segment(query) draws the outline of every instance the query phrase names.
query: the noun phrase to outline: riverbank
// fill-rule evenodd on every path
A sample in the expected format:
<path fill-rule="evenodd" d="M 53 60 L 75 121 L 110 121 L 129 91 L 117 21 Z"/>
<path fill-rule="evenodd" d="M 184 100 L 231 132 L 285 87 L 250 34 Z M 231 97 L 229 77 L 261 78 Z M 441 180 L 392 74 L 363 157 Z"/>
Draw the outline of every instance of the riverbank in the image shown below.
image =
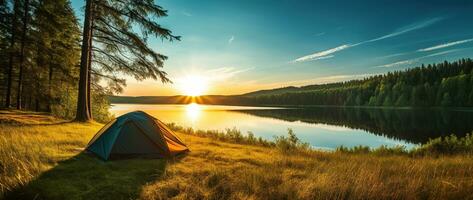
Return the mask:
<path fill-rule="evenodd" d="M 89 139 L 104 125 L 96 123 L 72 123 L 39 113 L 26 113 L 2 111 L 0 119 L 0 168 L 2 176 L 0 177 L 1 193 L 9 198 L 42 199 L 165 199 L 173 197 L 179 199 L 229 199 L 233 198 L 248 199 L 469 199 L 473 198 L 473 157 L 469 154 L 412 156 L 403 154 L 380 155 L 371 153 L 300 151 L 283 151 L 271 145 L 221 139 L 180 132 L 177 133 L 191 150 L 190 154 L 174 160 L 146 159 L 135 159 L 104 162 L 82 152 Z"/>

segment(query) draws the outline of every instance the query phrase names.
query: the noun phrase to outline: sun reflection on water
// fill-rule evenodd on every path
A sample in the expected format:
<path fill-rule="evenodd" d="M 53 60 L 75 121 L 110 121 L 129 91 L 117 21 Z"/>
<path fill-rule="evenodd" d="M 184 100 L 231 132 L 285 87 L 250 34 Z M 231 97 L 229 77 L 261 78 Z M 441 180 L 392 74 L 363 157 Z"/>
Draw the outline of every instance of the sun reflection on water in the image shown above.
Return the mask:
<path fill-rule="evenodd" d="M 199 104 L 195 103 L 189 103 L 191 104 L 186 105 L 185 109 L 186 111 L 187 118 L 194 124 L 198 119 L 201 114 L 202 107 Z"/>

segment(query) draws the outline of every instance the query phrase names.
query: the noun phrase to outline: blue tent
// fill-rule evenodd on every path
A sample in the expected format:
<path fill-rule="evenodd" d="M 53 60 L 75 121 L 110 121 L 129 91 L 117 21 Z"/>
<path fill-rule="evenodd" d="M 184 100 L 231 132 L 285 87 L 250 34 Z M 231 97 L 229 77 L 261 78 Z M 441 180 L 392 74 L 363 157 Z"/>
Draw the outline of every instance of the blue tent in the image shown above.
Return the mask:
<path fill-rule="evenodd" d="M 134 111 L 121 116 L 113 120 L 104 126 L 91 140 L 88 144 L 86 150 L 95 154 L 104 160 L 128 157 L 145 157 L 162 158 L 175 156 L 177 154 L 189 151 L 187 147 L 163 122 L 142 111 Z"/>

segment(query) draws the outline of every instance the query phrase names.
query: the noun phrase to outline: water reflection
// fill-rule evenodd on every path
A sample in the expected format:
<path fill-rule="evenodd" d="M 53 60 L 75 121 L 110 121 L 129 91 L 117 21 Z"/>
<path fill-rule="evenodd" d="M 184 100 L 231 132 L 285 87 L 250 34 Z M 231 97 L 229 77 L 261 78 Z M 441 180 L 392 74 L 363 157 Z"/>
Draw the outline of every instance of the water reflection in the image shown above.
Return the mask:
<path fill-rule="evenodd" d="M 195 103 L 192 103 L 185 106 L 186 114 L 190 120 L 193 126 L 193 128 L 195 124 L 199 117 L 201 113 L 202 107 L 199 105 Z"/>
<path fill-rule="evenodd" d="M 441 110 L 421 110 L 359 109 L 335 108 L 287 109 L 262 107 L 214 106 L 194 104 L 184 105 L 155 105 L 117 104 L 112 107 L 111 112 L 118 116 L 134 110 L 142 110 L 168 123 L 173 122 L 186 127 L 192 127 L 196 129 L 213 130 L 222 130 L 235 127 L 245 133 L 251 130 L 255 135 L 271 140 L 276 135 L 285 135 L 288 128 L 292 128 L 302 141 L 309 142 L 313 147 L 332 149 L 342 145 L 346 146 L 365 145 L 370 147 L 403 145 L 412 148 L 414 144 L 426 142 L 428 139 L 453 133 L 461 136 L 473 130 L 473 112 L 469 111 Z"/>
<path fill-rule="evenodd" d="M 379 109 L 357 108 L 321 108 L 301 109 L 258 110 L 239 110 L 238 112 L 264 117 L 275 118 L 291 122 L 301 121 L 300 122 L 320 125 L 324 124 L 353 129 L 360 129 L 378 135 L 384 136 L 390 138 L 407 141 L 411 143 L 425 143 L 431 138 L 435 138 L 452 134 L 463 136 L 473 130 L 473 112 L 469 110 L 424 109 Z"/>

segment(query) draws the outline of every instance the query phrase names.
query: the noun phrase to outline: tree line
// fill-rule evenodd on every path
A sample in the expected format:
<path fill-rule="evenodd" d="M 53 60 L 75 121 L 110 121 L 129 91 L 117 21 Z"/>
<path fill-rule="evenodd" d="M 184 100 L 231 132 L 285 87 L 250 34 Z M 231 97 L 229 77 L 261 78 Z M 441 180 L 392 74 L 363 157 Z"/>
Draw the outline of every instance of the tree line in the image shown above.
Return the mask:
<path fill-rule="evenodd" d="M 346 106 L 388 106 L 411 107 L 469 107 L 473 106 L 473 61 L 469 58 L 451 62 L 445 62 L 412 68 L 402 71 L 389 72 L 386 74 L 369 77 L 362 80 L 355 80 L 344 82 L 300 87 L 296 91 L 272 94 L 269 90 L 264 92 L 270 94 L 255 95 L 258 93 L 253 93 L 249 95 L 238 97 L 242 103 L 247 104 L 270 105 L 323 105 Z"/>
<path fill-rule="evenodd" d="M 148 45 L 147 40 L 151 37 L 158 37 L 170 41 L 179 40 L 179 36 L 174 36 L 170 30 L 162 27 L 156 22 L 158 18 L 166 16 L 168 12 L 151 0 L 136 1 L 132 0 L 85 0 L 83 23 L 79 23 L 69 0 L 0 0 L 0 78 L 1 84 L 0 91 L 3 107 L 48 112 L 67 118 L 74 118 L 79 121 L 90 121 L 93 117 L 99 121 L 108 120 L 108 108 L 109 104 L 107 96 L 121 91 L 126 83 L 123 75 L 128 75 L 140 80 L 149 78 L 158 79 L 164 82 L 170 82 L 166 73 L 162 69 L 165 56 L 155 51 Z"/>
<path fill-rule="evenodd" d="M 113 103 L 170 104 L 184 104 L 193 103 L 206 104 L 237 105 L 280 106 L 278 105 L 291 106 L 377 106 L 400 107 L 473 107 L 473 61 L 469 57 L 452 62 L 445 61 L 441 63 L 424 65 L 402 71 L 389 72 L 385 74 L 368 77 L 361 80 L 355 80 L 325 84 L 296 87 L 289 87 L 266 90 L 262 90 L 240 95 L 206 95 L 198 97 L 174 96 L 144 96 L 140 97 L 110 96 L 109 98 Z"/>

